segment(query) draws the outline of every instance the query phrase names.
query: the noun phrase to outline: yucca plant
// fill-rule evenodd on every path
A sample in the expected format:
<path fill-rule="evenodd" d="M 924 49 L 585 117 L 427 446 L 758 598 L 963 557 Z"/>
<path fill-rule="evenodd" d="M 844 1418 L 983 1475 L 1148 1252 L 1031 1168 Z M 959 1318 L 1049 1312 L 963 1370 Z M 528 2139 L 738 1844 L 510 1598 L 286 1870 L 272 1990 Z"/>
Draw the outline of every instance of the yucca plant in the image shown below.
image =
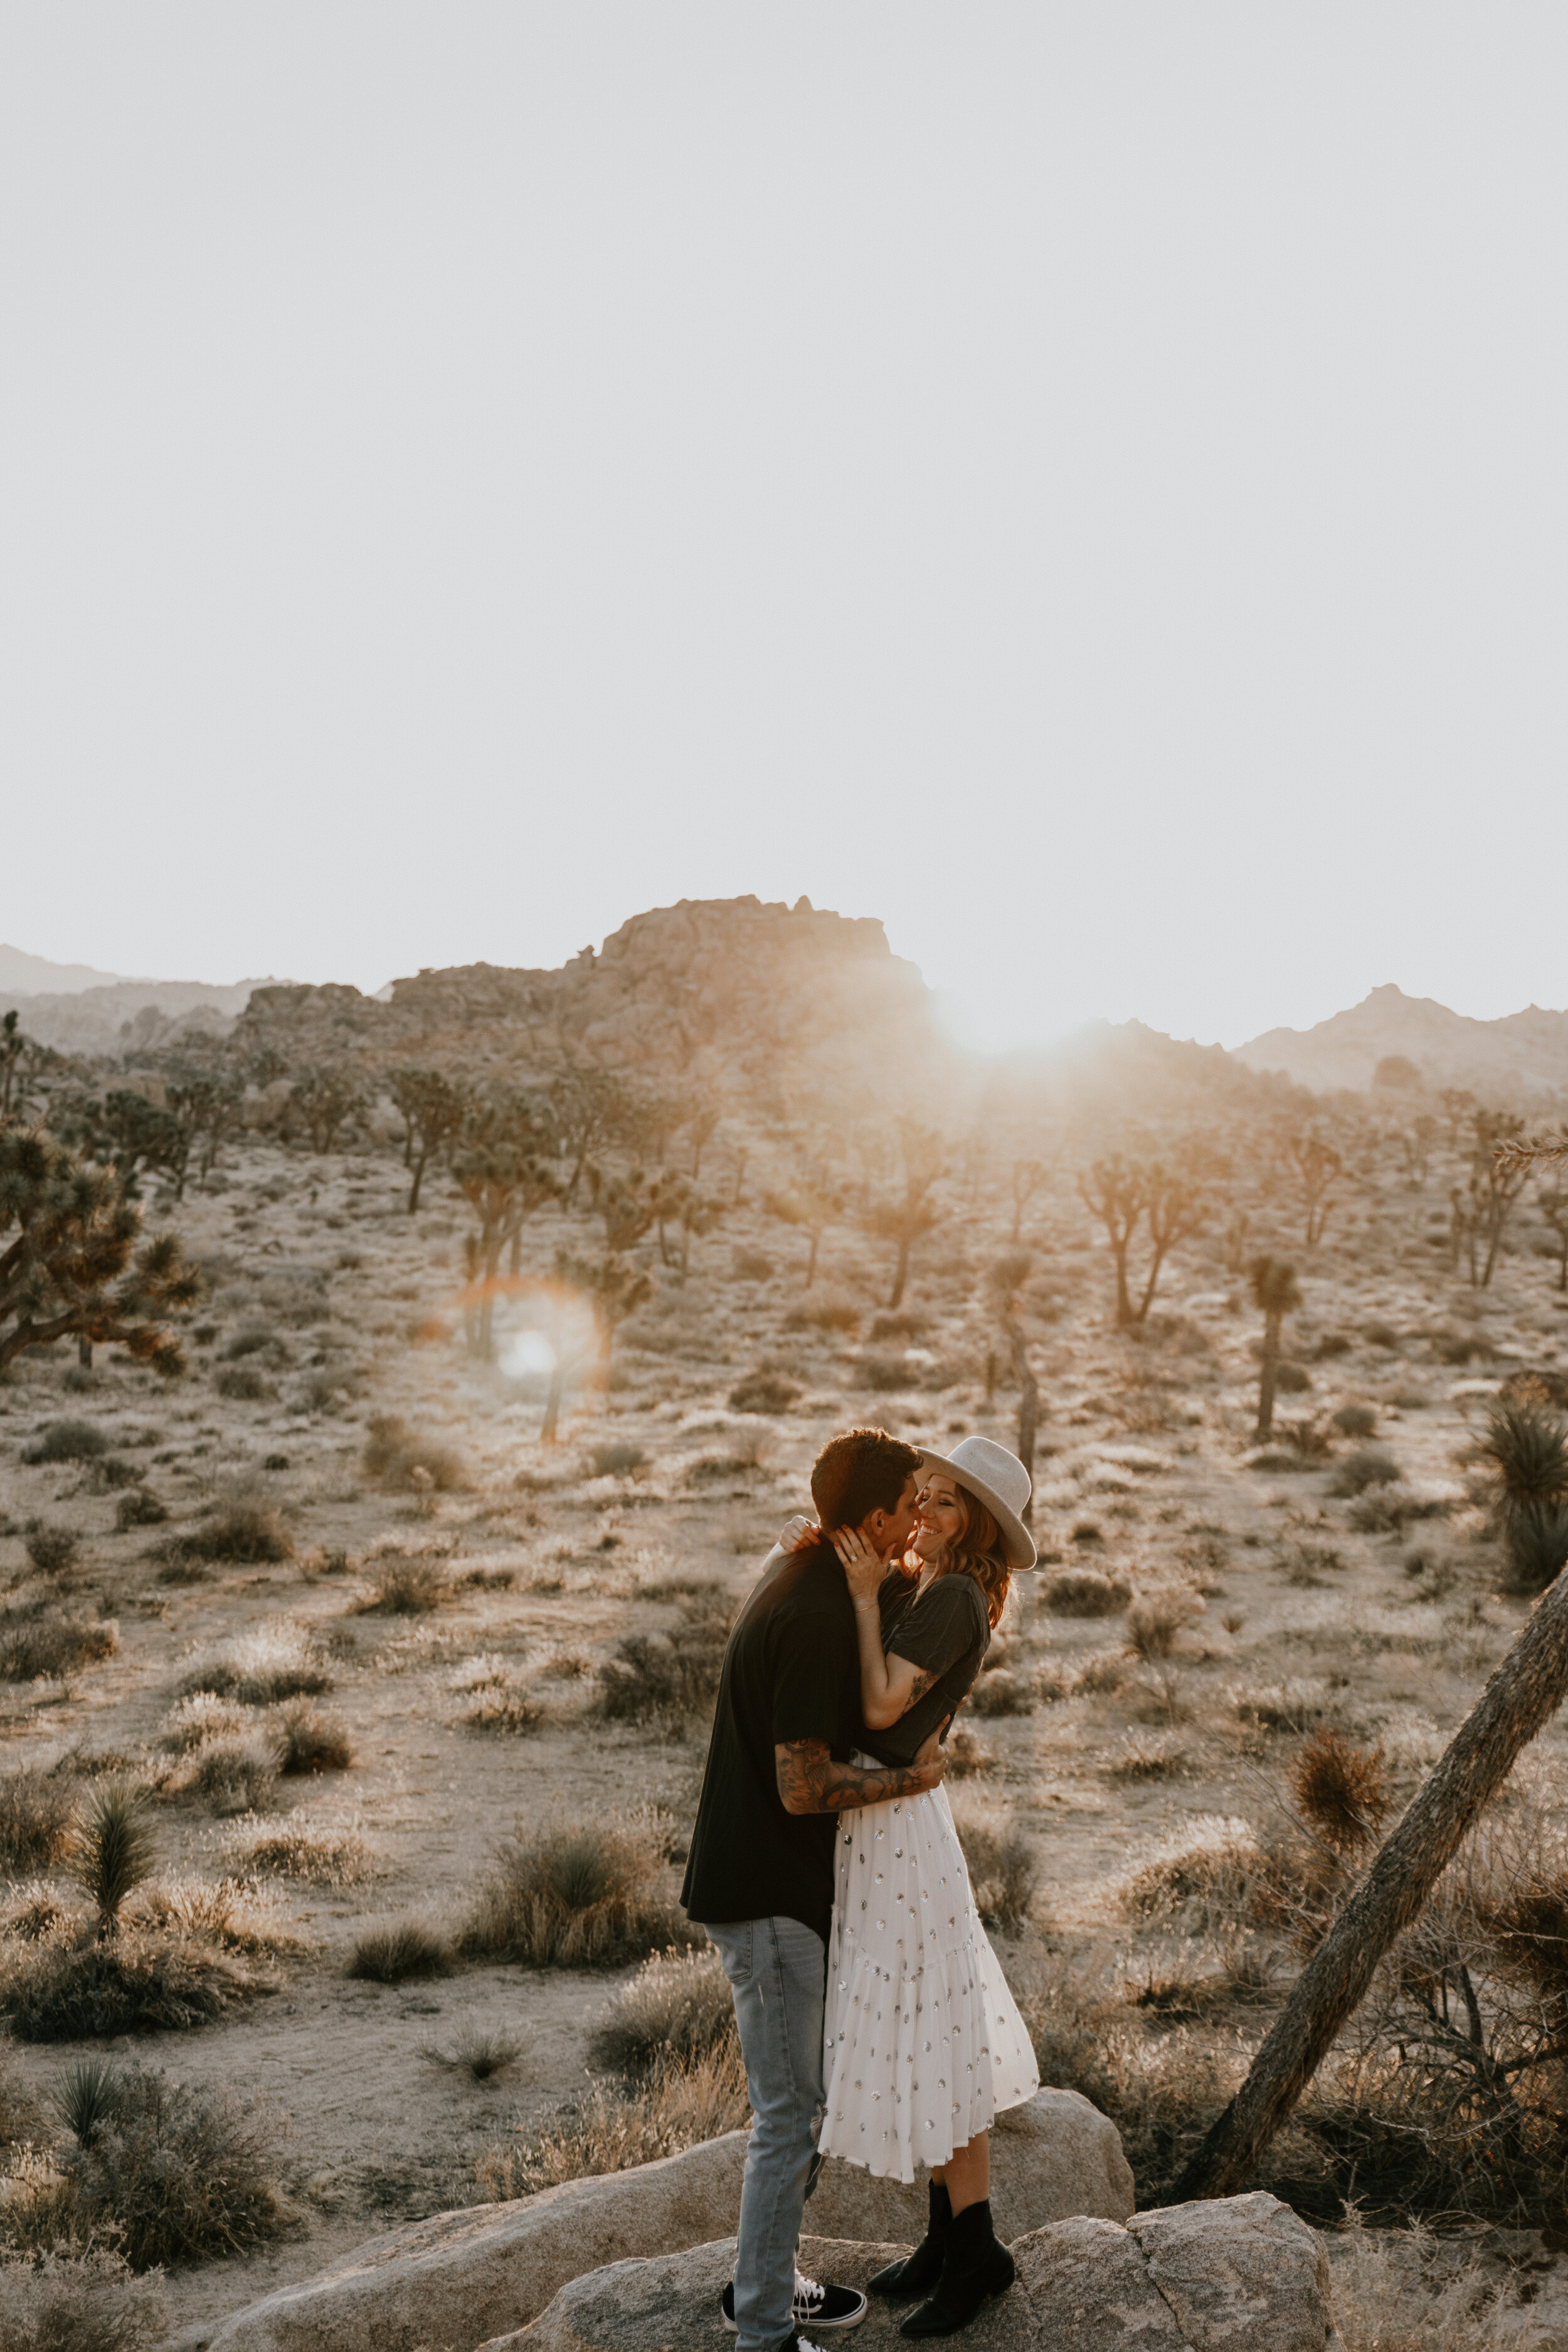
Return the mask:
<path fill-rule="evenodd" d="M 1542 1394 L 1500 1397 L 1489 1412 L 1487 1433 L 1479 1449 L 1490 1463 L 1500 1492 L 1500 1517 L 1510 1557 L 1512 1584 L 1521 1591 L 1539 1591 L 1553 1581 L 1568 1559 L 1568 1423 Z"/>
<path fill-rule="evenodd" d="M 100 1941 L 118 1932 L 121 1910 L 132 1892 L 152 1874 L 159 1858 L 144 1791 L 133 1782 L 107 1779 L 97 1782 L 78 1815 L 74 1835 L 74 1875 L 98 1909 L 98 1932 Z"/>
<path fill-rule="evenodd" d="M 1262 1441 L 1271 1435 L 1282 1318 L 1300 1306 L 1302 1298 L 1292 1262 L 1262 1253 L 1252 1260 L 1247 1272 L 1254 1302 L 1265 1318 L 1256 1436 Z"/>
<path fill-rule="evenodd" d="M 52 2103 L 82 2149 L 92 2147 L 105 2125 L 113 2118 L 121 2105 L 122 2083 L 119 2069 L 105 2057 L 94 2056 L 79 2059 L 62 2074 L 55 2088 Z"/>

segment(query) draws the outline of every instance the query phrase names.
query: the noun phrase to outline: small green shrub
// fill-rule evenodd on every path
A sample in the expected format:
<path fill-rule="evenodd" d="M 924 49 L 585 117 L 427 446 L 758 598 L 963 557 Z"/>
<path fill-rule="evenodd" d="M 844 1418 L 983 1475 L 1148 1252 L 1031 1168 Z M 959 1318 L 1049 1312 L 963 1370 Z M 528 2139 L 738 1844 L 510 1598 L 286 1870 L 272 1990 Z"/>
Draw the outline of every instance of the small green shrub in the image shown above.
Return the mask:
<path fill-rule="evenodd" d="M 420 1916 L 411 1916 L 370 1923 L 357 1935 L 346 1973 L 352 1978 L 389 1985 L 449 1974 L 456 1963 L 452 1943 L 445 1932 Z"/>
<path fill-rule="evenodd" d="M 88 1461 L 110 1452 L 110 1441 L 104 1430 L 87 1421 L 67 1419 L 47 1423 L 34 1443 L 24 1450 L 21 1459 L 30 1465 L 73 1461 Z"/>

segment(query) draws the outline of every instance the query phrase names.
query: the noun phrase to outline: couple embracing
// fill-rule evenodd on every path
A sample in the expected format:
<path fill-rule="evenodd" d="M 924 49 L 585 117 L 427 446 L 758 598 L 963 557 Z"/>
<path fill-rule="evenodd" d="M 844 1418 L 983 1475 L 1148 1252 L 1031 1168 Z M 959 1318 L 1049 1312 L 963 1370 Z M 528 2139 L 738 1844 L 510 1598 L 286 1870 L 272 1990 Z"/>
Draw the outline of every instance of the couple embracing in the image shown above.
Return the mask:
<path fill-rule="evenodd" d="M 919 2249 L 872 2280 L 872 2293 L 925 2298 L 902 2324 L 908 2336 L 950 2335 L 1013 2280 L 1013 2260 L 991 2231 L 988 2130 L 995 2113 L 1030 2098 L 1039 2084 L 1030 2041 L 978 1917 L 944 1790 L 946 1729 L 979 1673 L 1014 1573 L 1036 1559 L 1023 1520 L 1031 1481 L 1016 1455 L 979 1436 L 937 1456 L 870 1428 L 831 1439 L 811 1474 L 816 1523 L 791 1522 L 740 1614 L 727 1647 L 682 1901 L 719 1949 L 732 1992 L 753 2117 L 743 2180 L 735 2273 L 722 2308 L 742 2352 L 805 2352 L 866 2315 L 864 2294 L 800 2277 L 795 2262 L 805 2202 L 826 2154 L 906 2181 L 929 2168 L 929 2229 Z"/>

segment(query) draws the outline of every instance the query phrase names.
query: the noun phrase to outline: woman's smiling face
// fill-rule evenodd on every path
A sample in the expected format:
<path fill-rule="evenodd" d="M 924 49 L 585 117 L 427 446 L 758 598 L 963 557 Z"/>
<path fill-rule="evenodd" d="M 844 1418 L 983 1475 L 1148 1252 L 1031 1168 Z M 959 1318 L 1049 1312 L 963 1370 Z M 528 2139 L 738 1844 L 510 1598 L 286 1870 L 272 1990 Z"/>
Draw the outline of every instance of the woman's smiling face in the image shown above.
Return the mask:
<path fill-rule="evenodd" d="M 935 1563 L 962 1531 L 965 1517 L 954 1480 L 946 1473 L 932 1471 L 927 1476 L 917 1497 L 917 1517 L 910 1548 L 927 1563 Z"/>

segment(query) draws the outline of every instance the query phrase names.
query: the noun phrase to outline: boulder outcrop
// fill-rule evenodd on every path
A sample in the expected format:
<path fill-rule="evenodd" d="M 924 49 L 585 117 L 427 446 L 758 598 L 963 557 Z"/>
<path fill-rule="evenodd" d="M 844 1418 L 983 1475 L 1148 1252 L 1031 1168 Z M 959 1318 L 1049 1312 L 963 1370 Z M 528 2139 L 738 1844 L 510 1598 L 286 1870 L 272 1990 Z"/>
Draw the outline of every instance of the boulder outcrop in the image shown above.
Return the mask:
<path fill-rule="evenodd" d="M 648 2166 L 565 2184 L 522 2200 L 444 2213 L 368 2242 L 316 2278 L 277 2292 L 183 2341 L 186 2352 L 208 2344 L 214 2352 L 416 2352 L 421 2346 L 468 2347 L 532 2320 L 567 2282 L 627 2257 L 653 2256 L 705 2243 L 734 2224 L 748 2135 L 738 2131 Z M 1077 2093 L 1046 2088 L 1026 2105 L 997 2118 L 994 2207 L 1000 2233 L 1012 2240 L 1064 2217 L 1086 2212 L 1120 2222 L 1132 2212 L 1132 2179 L 1114 2126 Z M 830 2160 L 807 2210 L 807 2227 L 826 2238 L 912 2243 L 923 2229 L 925 2193 Z"/>
<path fill-rule="evenodd" d="M 1015 2287 L 987 2305 L 963 2336 L 967 2352 L 1330 2352 L 1334 2344 L 1326 2255 L 1315 2233 L 1274 2198 L 1258 2194 L 1142 2215 L 1125 2227 L 1106 2219 L 1071 2219 L 1031 2231 L 1013 2243 L 1019 2275 Z M 689 2352 L 705 2343 L 722 2344 L 716 2302 L 733 2264 L 734 2241 L 727 2240 L 660 2257 L 619 2263 L 571 2282 L 530 2326 L 493 2340 L 482 2352 Z M 808 2239 L 802 2258 L 810 2273 L 860 2286 L 898 2248 Z M 875 2304 L 855 2338 L 857 2352 L 894 2352 L 907 2306 Z"/>

